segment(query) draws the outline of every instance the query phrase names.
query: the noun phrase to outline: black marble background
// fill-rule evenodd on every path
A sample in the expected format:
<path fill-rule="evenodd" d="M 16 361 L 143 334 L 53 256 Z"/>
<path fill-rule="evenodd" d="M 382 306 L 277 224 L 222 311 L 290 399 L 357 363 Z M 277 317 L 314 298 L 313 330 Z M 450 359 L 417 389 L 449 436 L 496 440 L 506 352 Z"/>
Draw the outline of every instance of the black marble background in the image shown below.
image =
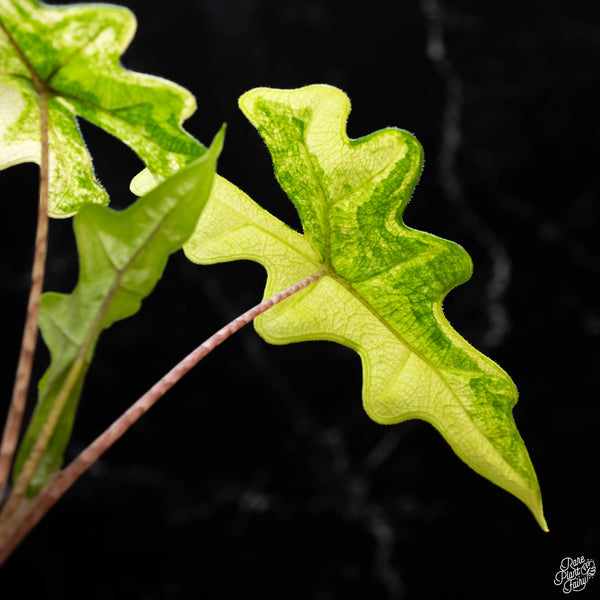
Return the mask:
<path fill-rule="evenodd" d="M 162 75 L 188 88 L 197 96 L 198 110 L 185 127 L 206 145 L 224 121 L 229 125 L 219 171 L 276 215 L 298 228 L 297 216 L 274 180 L 267 149 L 237 108 L 237 96 L 255 86 L 292 87 L 325 82 L 345 89 L 354 104 L 347 130 L 355 138 L 389 125 L 413 131 L 426 149 L 425 171 L 405 215 L 406 224 L 461 243 L 475 260 L 475 276 L 445 299 L 445 313 L 459 332 L 508 371 L 521 392 L 514 414 L 539 476 L 550 533 L 543 533 L 521 502 L 466 468 L 432 427 L 417 421 L 386 428 L 369 421 L 361 407 L 361 362 L 352 351 L 328 342 L 269 347 L 249 327 L 213 354 L 173 390 L 68 493 L 0 571 L 1 598 L 168 600 L 210 598 L 417 600 L 563 598 L 553 579 L 563 556 L 600 559 L 598 467 L 598 344 L 600 337 L 598 223 L 599 94 L 600 24 L 592 3 L 561 0 L 405 0 L 390 2 L 259 0 L 123 0 L 138 15 L 139 30 L 122 62 L 130 69 Z M 69 456 L 73 456 L 181 357 L 212 332 L 261 298 L 265 275 L 260 265 L 244 262 L 198 268 L 178 254 L 139 315 L 117 325 L 102 337 L 84 392 Z M 0 196 L 5 207 L 2 237 L 2 398 L 9 398 L 24 316 L 35 219 L 37 167 L 25 164 L 0 173 Z M 118 208 L 132 201 L 127 185 L 140 166 L 127 147 L 83 123 L 98 174 Z M 69 292 L 78 277 L 70 221 L 52 221 L 47 289 Z M 599 574 L 578 597 L 599 597 Z M 37 374 L 45 368 L 45 350 L 40 348 Z"/>

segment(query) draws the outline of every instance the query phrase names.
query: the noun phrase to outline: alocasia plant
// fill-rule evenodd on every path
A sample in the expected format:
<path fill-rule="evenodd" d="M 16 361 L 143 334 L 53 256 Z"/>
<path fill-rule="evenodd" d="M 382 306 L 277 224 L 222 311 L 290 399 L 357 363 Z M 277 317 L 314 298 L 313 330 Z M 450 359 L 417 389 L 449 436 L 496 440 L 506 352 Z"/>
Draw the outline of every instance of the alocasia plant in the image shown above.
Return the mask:
<path fill-rule="evenodd" d="M 264 139 L 272 155 L 276 176 L 299 213 L 304 231 L 303 236 L 287 227 L 226 180 L 217 177 L 211 200 L 200 218 L 196 231 L 184 247 L 189 259 L 204 264 L 246 258 L 263 264 L 268 272 L 265 298 L 324 268 L 325 277 L 255 319 L 256 329 L 268 343 L 281 344 L 309 340 L 332 340 L 358 351 L 363 363 L 363 401 L 366 412 L 378 423 L 392 424 L 416 417 L 429 422 L 441 432 L 458 456 L 476 471 L 515 495 L 528 506 L 543 529 L 547 529 L 536 475 L 511 413 L 518 396 L 514 384 L 503 370 L 471 346 L 452 329 L 442 313 L 442 299 L 455 286 L 469 279 L 473 267 L 468 255 L 459 245 L 407 227 L 401 218 L 422 170 L 422 146 L 406 131 L 388 128 L 356 140 L 348 139 L 344 128 L 351 106 L 342 91 L 322 84 L 294 90 L 256 89 L 242 95 L 239 106 Z"/>
<path fill-rule="evenodd" d="M 322 84 L 294 90 L 256 89 L 242 96 L 239 105 L 269 146 L 278 179 L 299 213 L 305 232 L 297 233 L 268 213 L 227 180 L 213 175 L 224 135 L 219 133 L 208 151 L 180 126 L 196 107 L 192 94 L 168 81 L 124 70 L 118 60 L 133 35 L 136 20 L 127 9 L 109 5 L 81 5 L 51 8 L 35 0 L 0 0 L 0 169 L 28 160 L 40 163 L 40 210 L 28 316 L 11 408 L 0 454 L 0 494 L 13 455 L 25 399 L 38 322 L 52 359 L 40 383 L 38 403 L 14 465 L 15 484 L 0 514 L 0 564 L 71 483 L 181 376 L 223 340 L 256 317 L 256 329 L 269 342 L 279 344 L 315 339 L 332 340 L 358 351 L 363 363 L 363 401 L 366 412 L 378 423 L 390 424 L 417 417 L 435 425 L 458 455 L 476 471 L 523 500 L 546 530 L 537 477 L 511 414 L 518 395 L 508 375 L 459 336 L 447 322 L 440 307 L 445 294 L 471 276 L 471 260 L 459 245 L 407 227 L 401 218 L 422 170 L 422 149 L 414 137 L 403 130 L 388 128 L 357 140 L 348 139 L 344 127 L 351 107 L 344 93 Z M 84 379 L 100 333 L 114 322 L 134 314 L 160 277 L 169 254 L 184 245 L 188 257 L 200 264 L 247 258 L 264 264 L 268 273 L 265 300 L 224 327 L 171 370 L 66 468 L 60 469 Z M 116 213 L 103 206 L 109 200 L 95 176 L 75 118 L 82 117 L 120 138 L 135 151 L 147 167 L 131 183 L 136 194 L 148 193 L 124 212 Z M 72 294 L 41 293 L 48 216 L 65 217 L 76 213 L 74 223 L 80 260 L 80 279 Z M 24 496 L 38 494 L 33 502 L 23 502 Z"/>

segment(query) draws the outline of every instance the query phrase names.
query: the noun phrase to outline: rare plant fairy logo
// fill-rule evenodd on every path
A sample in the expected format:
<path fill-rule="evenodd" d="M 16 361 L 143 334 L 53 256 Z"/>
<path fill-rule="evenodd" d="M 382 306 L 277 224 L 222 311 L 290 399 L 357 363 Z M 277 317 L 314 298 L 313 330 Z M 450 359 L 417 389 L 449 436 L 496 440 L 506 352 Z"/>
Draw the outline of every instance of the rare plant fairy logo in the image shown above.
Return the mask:
<path fill-rule="evenodd" d="M 573 591 L 581 591 L 585 589 L 589 581 L 596 573 L 595 560 L 581 556 L 575 558 L 567 557 L 563 558 L 560 564 L 560 567 L 554 578 L 554 584 L 561 587 L 563 592 L 567 594 Z"/>

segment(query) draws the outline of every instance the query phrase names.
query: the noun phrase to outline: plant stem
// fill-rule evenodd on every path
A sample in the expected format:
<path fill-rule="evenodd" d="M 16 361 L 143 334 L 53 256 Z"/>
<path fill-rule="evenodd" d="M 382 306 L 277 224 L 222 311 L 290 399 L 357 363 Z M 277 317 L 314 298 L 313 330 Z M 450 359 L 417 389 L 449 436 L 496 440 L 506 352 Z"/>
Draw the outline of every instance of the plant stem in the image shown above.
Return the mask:
<path fill-rule="evenodd" d="M 172 387 L 203 358 L 233 334 L 261 314 L 280 302 L 313 284 L 327 274 L 327 269 L 321 269 L 310 276 L 253 307 L 222 328 L 206 340 L 168 372 L 84 450 L 66 467 L 50 480 L 33 500 L 22 500 L 7 520 L 3 520 L 0 536 L 0 566 L 6 560 L 25 537 L 78 478 Z"/>
<path fill-rule="evenodd" d="M 78 358 L 73 364 L 53 404 L 28 456 L 0 514 L 0 533 L 4 524 L 11 519 L 13 514 L 17 509 L 25 497 L 36 471 L 40 464 L 71 394 L 85 367 L 84 359 Z"/>
<path fill-rule="evenodd" d="M 31 285 L 27 309 L 27 313 L 11 402 L 0 447 L 0 503 L 3 497 L 19 436 L 27 399 L 38 334 L 38 317 L 43 286 L 47 249 L 48 231 L 49 160 L 48 121 L 48 92 L 41 90 L 39 96 L 41 147 L 39 198 L 38 215 Z"/>

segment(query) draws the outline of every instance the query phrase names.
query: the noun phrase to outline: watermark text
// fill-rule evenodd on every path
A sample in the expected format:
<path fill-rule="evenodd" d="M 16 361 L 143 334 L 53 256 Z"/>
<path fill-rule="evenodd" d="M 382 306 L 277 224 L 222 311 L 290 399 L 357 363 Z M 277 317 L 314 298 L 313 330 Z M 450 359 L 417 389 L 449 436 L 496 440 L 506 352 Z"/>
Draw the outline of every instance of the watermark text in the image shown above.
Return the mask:
<path fill-rule="evenodd" d="M 589 581 L 597 573 L 594 559 L 587 559 L 583 556 L 574 558 L 568 557 L 563 558 L 560 564 L 560 567 L 554 578 L 554 584 L 562 587 L 562 591 L 566 594 L 577 591 L 581 591 L 585 588 Z"/>

